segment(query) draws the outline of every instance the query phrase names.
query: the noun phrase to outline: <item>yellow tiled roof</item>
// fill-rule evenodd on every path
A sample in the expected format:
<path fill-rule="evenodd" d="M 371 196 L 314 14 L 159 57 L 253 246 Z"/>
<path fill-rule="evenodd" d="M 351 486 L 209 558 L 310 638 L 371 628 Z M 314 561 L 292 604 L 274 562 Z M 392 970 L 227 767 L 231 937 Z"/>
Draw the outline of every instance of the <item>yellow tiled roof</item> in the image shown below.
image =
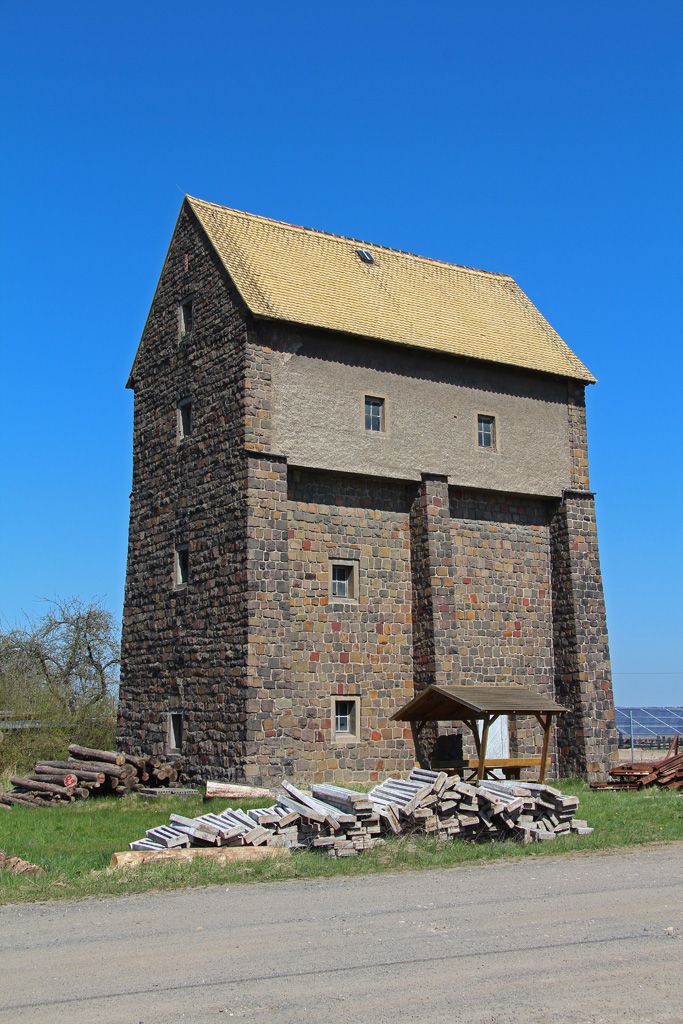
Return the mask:
<path fill-rule="evenodd" d="M 589 382 L 596 380 L 567 346 L 510 276 L 471 269 L 249 214 L 186 197 L 244 301 L 254 315 L 436 351 L 530 369 Z M 375 264 L 364 263 L 355 252 L 359 247 L 371 252 Z"/>

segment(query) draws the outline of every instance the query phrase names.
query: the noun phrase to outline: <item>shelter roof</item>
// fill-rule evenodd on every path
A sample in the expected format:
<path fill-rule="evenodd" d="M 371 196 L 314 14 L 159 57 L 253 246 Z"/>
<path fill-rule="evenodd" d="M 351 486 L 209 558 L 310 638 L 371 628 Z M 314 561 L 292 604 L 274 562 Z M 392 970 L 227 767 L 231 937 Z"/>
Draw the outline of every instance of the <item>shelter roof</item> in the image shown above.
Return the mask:
<path fill-rule="evenodd" d="M 392 716 L 390 720 L 405 721 L 460 721 L 480 717 L 486 714 L 509 714 L 564 713 L 568 709 L 549 698 L 526 686 L 516 684 L 480 686 L 474 685 L 430 686 Z"/>
<path fill-rule="evenodd" d="M 591 383 L 596 380 L 564 342 L 510 276 L 477 270 L 226 208 L 191 197 L 185 197 L 250 311 L 256 316 L 295 323 L 423 349 L 514 366 Z"/>

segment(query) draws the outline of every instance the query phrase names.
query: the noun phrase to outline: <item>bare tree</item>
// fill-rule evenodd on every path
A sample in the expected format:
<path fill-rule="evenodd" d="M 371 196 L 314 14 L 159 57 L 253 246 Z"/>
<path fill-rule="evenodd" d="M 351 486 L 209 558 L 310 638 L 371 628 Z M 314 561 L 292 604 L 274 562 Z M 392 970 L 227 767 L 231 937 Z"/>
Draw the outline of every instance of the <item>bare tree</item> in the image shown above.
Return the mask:
<path fill-rule="evenodd" d="M 97 601 L 84 604 L 78 597 L 51 601 L 46 614 L 26 625 L 0 631 L 0 692 L 5 711 L 18 711 L 17 702 L 30 714 L 32 705 L 45 711 L 47 705 L 55 712 L 79 718 L 111 708 L 117 684 L 120 659 L 119 634 L 114 616 Z"/>

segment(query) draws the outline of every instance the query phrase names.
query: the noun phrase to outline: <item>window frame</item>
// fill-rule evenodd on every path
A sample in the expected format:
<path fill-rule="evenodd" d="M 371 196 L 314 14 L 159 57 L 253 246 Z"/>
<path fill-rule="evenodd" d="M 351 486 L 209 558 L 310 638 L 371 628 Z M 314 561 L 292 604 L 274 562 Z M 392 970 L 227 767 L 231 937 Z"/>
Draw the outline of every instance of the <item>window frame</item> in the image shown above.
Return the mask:
<path fill-rule="evenodd" d="M 385 395 L 374 393 L 364 392 L 362 398 L 362 426 L 365 434 L 373 436 L 381 436 L 388 434 L 388 424 L 387 399 Z M 379 403 L 379 428 L 375 429 L 367 426 L 367 408 L 369 402 Z"/>
<path fill-rule="evenodd" d="M 193 399 L 188 397 L 177 402 L 177 434 L 176 436 L 177 444 L 181 444 L 193 437 Z M 189 430 L 186 430 L 185 415 L 186 411 L 189 411 L 189 419 L 188 417 Z"/>
<path fill-rule="evenodd" d="M 176 544 L 175 550 L 174 565 L 174 585 L 176 590 L 182 590 L 187 588 L 189 584 L 190 574 L 189 543 Z"/>
<path fill-rule="evenodd" d="M 478 450 L 488 452 L 495 452 L 499 451 L 497 418 L 493 413 L 476 412 L 476 441 Z M 487 445 L 481 443 L 480 439 L 481 435 L 481 428 L 485 423 L 489 426 L 490 432 L 491 444 Z"/>
<path fill-rule="evenodd" d="M 349 694 L 336 694 L 331 697 L 331 711 L 330 726 L 333 742 L 337 745 L 358 743 L 361 738 L 361 699 L 359 695 Z M 337 705 L 342 703 L 351 704 L 352 708 L 349 716 L 350 722 L 350 727 L 348 731 L 337 731 L 336 725 L 337 721 Z"/>
<path fill-rule="evenodd" d="M 179 323 L 179 342 L 183 342 L 192 337 L 196 322 L 196 305 L 194 296 L 188 296 L 179 303 L 178 311 Z M 190 326 L 188 330 L 187 326 L 186 314 L 185 312 L 188 306 L 190 307 Z"/>
<path fill-rule="evenodd" d="M 184 715 L 182 711 L 167 711 L 166 736 L 166 753 L 170 755 L 175 754 L 182 754 L 182 748 L 184 737 Z M 174 725 L 174 719 L 179 721 L 179 734 Z M 174 746 L 171 740 L 180 740 L 178 745 Z"/>
<path fill-rule="evenodd" d="M 359 564 L 357 560 L 344 558 L 330 558 L 329 563 L 329 601 L 338 604 L 358 604 L 358 568 Z M 346 578 L 348 585 L 348 589 L 346 595 L 335 594 L 335 581 L 334 577 L 336 568 L 341 568 L 348 569 L 348 574 Z"/>

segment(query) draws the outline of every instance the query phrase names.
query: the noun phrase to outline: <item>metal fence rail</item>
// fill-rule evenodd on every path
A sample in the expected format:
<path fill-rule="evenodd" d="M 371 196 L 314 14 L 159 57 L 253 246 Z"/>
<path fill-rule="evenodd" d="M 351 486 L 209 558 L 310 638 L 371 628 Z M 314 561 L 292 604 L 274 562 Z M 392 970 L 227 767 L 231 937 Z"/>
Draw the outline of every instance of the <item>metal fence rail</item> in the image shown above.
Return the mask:
<path fill-rule="evenodd" d="M 656 737 L 665 742 L 677 734 L 683 734 L 683 707 L 666 708 L 658 707 L 638 707 L 636 708 L 615 708 L 615 715 L 616 726 L 621 738 L 630 738 L 631 756 L 632 762 L 635 758 L 636 737 L 639 741 L 638 746 L 649 745 L 646 741 Z"/>
<path fill-rule="evenodd" d="M 116 718 L 91 718 L 75 722 L 47 720 L 38 720 L 34 719 L 26 720 L 11 719 L 9 720 L 0 720 L 0 731 L 36 729 L 65 728 L 73 728 L 84 723 L 100 723 L 115 724 Z"/>

